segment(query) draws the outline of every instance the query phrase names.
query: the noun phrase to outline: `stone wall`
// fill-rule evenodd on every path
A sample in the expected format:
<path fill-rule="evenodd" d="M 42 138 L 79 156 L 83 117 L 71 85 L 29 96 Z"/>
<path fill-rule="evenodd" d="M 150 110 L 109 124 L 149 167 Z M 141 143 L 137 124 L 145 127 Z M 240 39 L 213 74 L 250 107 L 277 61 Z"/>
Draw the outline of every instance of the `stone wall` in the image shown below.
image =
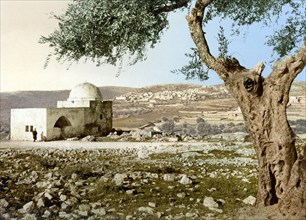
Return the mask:
<path fill-rule="evenodd" d="M 47 112 L 47 132 L 46 137 L 48 140 L 61 139 L 76 136 L 82 135 L 84 131 L 85 118 L 84 113 L 85 115 L 85 109 L 87 108 L 57 108 L 55 109 L 48 109 Z M 62 117 L 65 117 L 71 124 L 71 126 L 64 126 L 63 128 L 57 127 L 55 127 L 55 123 Z"/>

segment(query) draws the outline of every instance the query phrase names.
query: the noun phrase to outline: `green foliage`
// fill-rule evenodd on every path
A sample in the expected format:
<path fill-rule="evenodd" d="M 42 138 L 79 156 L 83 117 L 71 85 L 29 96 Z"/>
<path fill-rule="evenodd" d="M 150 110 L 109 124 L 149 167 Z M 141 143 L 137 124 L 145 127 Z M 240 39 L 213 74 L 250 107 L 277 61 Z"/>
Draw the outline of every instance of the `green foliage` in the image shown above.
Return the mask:
<path fill-rule="evenodd" d="M 188 64 L 182 67 L 181 69 L 177 69 L 171 72 L 178 74 L 184 74 L 187 80 L 192 79 L 197 79 L 201 81 L 204 81 L 208 79 L 209 68 L 205 67 L 200 57 L 199 58 L 198 50 L 195 48 L 191 48 L 192 52 L 193 53 L 186 53 L 185 55 L 189 60 Z"/>
<path fill-rule="evenodd" d="M 88 58 L 99 65 L 106 63 L 122 66 L 122 57 L 128 57 L 131 65 L 146 58 L 147 47 L 154 47 L 160 40 L 161 35 L 168 27 L 167 14 L 179 8 L 186 8 L 192 0 L 157 0 L 153 1 L 139 0 L 120 1 L 116 0 L 73 0 L 64 14 L 59 16 L 54 16 L 59 22 L 59 28 L 49 35 L 41 37 L 40 42 L 47 44 L 54 50 L 47 58 L 46 65 L 49 61 L 52 54 L 60 61 L 78 61 L 83 57 Z M 305 0 L 296 1 L 292 0 L 268 0 L 264 1 L 242 0 L 213 0 L 206 11 L 203 25 L 215 18 L 223 20 L 229 20 L 233 23 L 231 30 L 234 35 L 241 35 L 241 29 L 257 23 L 274 28 L 274 35 L 268 37 L 267 45 L 271 46 L 275 52 L 281 57 L 290 53 L 306 40 L 306 21 Z M 186 54 L 190 62 L 180 69 L 172 72 L 183 74 L 189 79 L 207 80 L 209 68 L 204 67 L 196 48 L 191 48 L 192 52 Z M 218 35 L 219 47 L 219 57 L 228 57 L 228 46 L 230 42 L 225 38 L 224 28 L 220 26 L 220 31 Z"/>
<path fill-rule="evenodd" d="M 218 35 L 218 39 L 217 37 L 219 45 L 218 47 L 219 55 L 220 58 L 229 58 L 228 52 L 228 47 L 230 42 L 229 41 L 225 36 L 224 29 L 221 25 L 219 28 L 220 29 Z"/>
<path fill-rule="evenodd" d="M 222 20 L 231 19 L 232 25 L 232 33 L 240 36 L 242 28 L 258 23 L 259 23 L 263 26 L 267 26 L 271 27 L 275 30 L 273 35 L 268 37 L 267 45 L 272 47 L 274 52 L 280 57 L 282 57 L 290 53 L 300 45 L 300 43 L 306 41 L 306 13 L 305 9 L 306 5 L 306 0 L 295 1 L 291 0 L 269 0 L 263 1 L 241 0 L 232 1 L 230 0 L 215 0 L 209 7 L 204 21 L 206 23 L 216 17 Z M 280 19 L 284 21 L 282 25 Z"/>
<path fill-rule="evenodd" d="M 114 65 L 126 55 L 129 56 L 131 64 L 144 59 L 148 44 L 151 48 L 159 41 L 162 33 L 168 26 L 167 14 L 163 13 L 158 14 L 154 14 L 154 10 L 158 5 L 150 1 L 128 0 L 130 1 L 113 1 L 103 0 L 99 1 L 93 0 L 75 0 L 69 6 L 65 14 L 58 16 L 54 16 L 59 22 L 59 28 L 46 37 L 41 37 L 40 42 L 46 43 L 54 50 L 53 54 L 59 60 L 78 61 L 83 57 L 90 58 L 99 65 L 106 62 Z M 157 4 L 163 4 L 165 1 L 160 0 Z"/>

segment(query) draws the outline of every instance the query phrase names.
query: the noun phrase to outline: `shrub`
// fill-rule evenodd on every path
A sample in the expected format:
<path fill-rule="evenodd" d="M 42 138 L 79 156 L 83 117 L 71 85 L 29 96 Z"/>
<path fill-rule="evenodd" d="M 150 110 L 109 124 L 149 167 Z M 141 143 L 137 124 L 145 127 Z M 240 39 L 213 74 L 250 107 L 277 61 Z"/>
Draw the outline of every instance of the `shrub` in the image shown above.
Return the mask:
<path fill-rule="evenodd" d="M 187 128 L 188 127 L 188 123 L 186 122 L 184 122 L 182 126 L 184 127 L 182 128 Z"/>
<path fill-rule="evenodd" d="M 198 117 L 196 120 L 197 123 L 207 122 L 201 117 Z"/>
<path fill-rule="evenodd" d="M 208 134 L 210 132 L 211 126 L 207 123 L 205 122 L 201 122 L 197 124 L 196 127 L 197 134 L 202 135 Z"/>
<path fill-rule="evenodd" d="M 161 126 L 161 130 L 166 133 L 170 134 L 174 132 L 173 131 L 175 126 L 175 124 L 173 120 L 167 120 L 169 121 L 165 121 Z"/>

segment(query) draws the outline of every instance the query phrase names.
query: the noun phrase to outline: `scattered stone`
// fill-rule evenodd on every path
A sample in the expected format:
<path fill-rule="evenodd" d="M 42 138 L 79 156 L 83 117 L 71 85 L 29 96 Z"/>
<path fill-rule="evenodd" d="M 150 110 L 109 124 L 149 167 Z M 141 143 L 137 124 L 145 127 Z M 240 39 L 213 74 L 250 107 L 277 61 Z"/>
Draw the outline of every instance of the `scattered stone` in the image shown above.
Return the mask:
<path fill-rule="evenodd" d="M 133 195 L 135 191 L 135 189 L 130 189 L 132 190 L 128 190 L 125 192 L 129 195 Z"/>
<path fill-rule="evenodd" d="M 212 197 L 205 197 L 203 203 L 204 206 L 210 208 L 218 208 L 219 206 L 217 202 L 216 203 Z"/>
<path fill-rule="evenodd" d="M 150 153 L 149 152 L 148 150 L 144 149 L 140 149 L 137 153 L 137 157 L 140 159 L 145 159 L 149 158 Z"/>
<path fill-rule="evenodd" d="M 107 215 L 106 214 L 106 210 L 103 208 L 99 208 L 97 209 L 93 209 L 90 211 L 96 215 L 101 216 Z"/>
<path fill-rule="evenodd" d="M 5 199 L 0 199 L 0 207 L 2 207 L 6 208 L 9 204 Z"/>
<path fill-rule="evenodd" d="M 184 185 L 192 184 L 192 180 L 187 177 L 188 176 L 184 174 L 179 182 Z"/>
<path fill-rule="evenodd" d="M 11 219 L 9 214 L 7 213 L 5 213 L 1 216 L 5 219 Z M 0 208 L 0 212 L 1 214 L 1 210 Z"/>
<path fill-rule="evenodd" d="M 249 205 L 253 205 L 251 206 L 255 205 L 256 201 L 256 198 L 252 196 L 249 196 L 242 201 L 242 202 Z"/>
<path fill-rule="evenodd" d="M 207 189 L 209 192 L 216 191 L 216 188 L 210 188 L 212 189 Z"/>
<path fill-rule="evenodd" d="M 150 207 L 155 208 L 156 207 L 156 203 L 152 202 L 150 202 L 148 203 Z"/>
<path fill-rule="evenodd" d="M 198 156 L 201 156 L 201 154 L 197 152 L 186 152 L 181 155 L 183 159 L 184 158 L 194 158 Z"/>
<path fill-rule="evenodd" d="M 80 140 L 83 141 L 90 142 L 95 141 L 95 137 L 93 136 L 88 135 L 88 136 L 85 137 Z"/>
<path fill-rule="evenodd" d="M 217 203 L 219 204 L 223 204 L 221 205 L 225 204 L 225 200 L 221 199 L 217 199 Z"/>
<path fill-rule="evenodd" d="M 163 215 L 163 213 L 159 212 L 157 212 L 156 215 L 159 220 Z"/>
<path fill-rule="evenodd" d="M 67 196 L 62 194 L 61 196 L 60 194 L 60 199 L 62 202 L 67 200 Z"/>
<path fill-rule="evenodd" d="M 60 212 L 58 213 L 60 218 L 69 219 L 73 218 L 72 217 L 72 215 L 65 212 Z"/>
<path fill-rule="evenodd" d="M 74 174 L 71 174 L 71 178 L 72 180 L 76 180 L 78 176 L 76 173 L 72 173 Z"/>
<path fill-rule="evenodd" d="M 128 177 L 127 176 L 126 174 L 121 174 L 117 173 L 117 175 L 116 173 L 113 179 L 113 183 L 114 182 L 116 186 L 120 186 L 123 185 L 124 179 Z"/>
<path fill-rule="evenodd" d="M 219 213 L 223 213 L 223 210 L 222 209 L 214 208 L 208 208 L 212 211 L 214 211 Z"/>
<path fill-rule="evenodd" d="M 131 215 L 127 215 L 125 219 L 128 220 L 132 220 L 133 218 L 133 216 Z"/>
<path fill-rule="evenodd" d="M 46 209 L 42 217 L 45 218 L 49 218 L 51 216 L 51 212 L 47 210 Z"/>
<path fill-rule="evenodd" d="M 177 196 L 179 198 L 185 198 L 186 197 L 186 193 L 182 192 L 184 193 L 178 193 Z"/>
<path fill-rule="evenodd" d="M 36 214 L 27 214 L 21 219 L 24 220 L 36 220 L 37 219 L 35 215 Z"/>
<path fill-rule="evenodd" d="M 78 213 L 80 216 L 87 217 L 88 215 L 88 211 L 80 211 L 79 209 Z"/>
<path fill-rule="evenodd" d="M 87 212 L 91 209 L 90 205 L 86 204 L 83 204 L 79 205 L 79 210 L 82 212 Z"/>
<path fill-rule="evenodd" d="M 49 193 L 47 192 L 46 191 L 44 195 L 47 199 L 52 200 L 53 196 Z"/>
<path fill-rule="evenodd" d="M 195 213 L 192 213 L 188 212 L 185 214 L 186 218 L 190 219 L 191 218 L 196 218 L 199 216 Z"/>
<path fill-rule="evenodd" d="M 174 182 L 175 180 L 175 175 L 173 174 L 164 174 L 163 178 L 164 180 L 165 181 L 170 182 Z"/>
<path fill-rule="evenodd" d="M 71 137 L 73 138 L 68 138 L 65 140 L 70 141 L 76 141 L 80 140 L 76 137 Z"/>
<path fill-rule="evenodd" d="M 42 198 L 39 198 L 38 202 L 37 203 L 37 207 L 40 208 L 45 206 L 44 202 Z"/>
<path fill-rule="evenodd" d="M 231 169 L 225 166 L 234 163 L 238 166 L 249 164 L 243 159 L 236 160 L 232 159 L 236 155 L 223 161 L 213 155 L 208 155 L 212 148 L 220 151 L 224 147 L 234 153 L 236 149 L 243 147 L 234 145 L 228 146 L 217 143 L 209 144 L 203 143 L 191 145 L 167 143 L 154 146 L 135 147 L 127 148 L 115 147 L 111 149 L 65 149 L 48 148 L 25 150 L 2 150 L 0 156 L 0 165 L 9 167 L 0 181 L 0 187 L 18 201 L 33 201 L 26 204 L 21 202 L 21 209 L 15 208 L 11 203 L 11 198 L 7 197 L 0 199 L 0 214 L 6 219 L 21 219 L 26 216 L 33 216 L 39 219 L 59 218 L 64 219 L 109 219 L 113 218 L 126 219 L 146 219 L 150 217 L 166 219 L 197 219 L 204 216 L 199 216 L 200 210 L 204 206 L 211 211 L 213 217 L 219 217 L 218 213 L 223 213 L 221 207 L 225 204 L 225 200 L 211 198 L 211 204 L 208 206 L 209 197 L 199 199 L 198 192 L 204 189 L 197 189 L 203 186 L 202 182 L 211 174 L 219 178 L 238 178 L 240 182 L 255 177 L 257 172 L 256 168 Z M 33 188 L 22 199 L 18 198 L 19 192 L 18 187 L 13 187 L 11 192 L 7 188 L 7 183 L 17 182 L 25 184 L 30 178 Z M 137 204 L 136 200 L 144 198 L 148 203 L 141 204 L 145 207 L 125 205 L 124 194 L 130 198 L 132 203 Z M 217 164 L 222 166 L 211 173 L 209 168 L 210 164 Z M 113 197 L 102 197 L 110 185 L 109 192 Z M 204 154 L 208 159 L 212 158 L 214 162 L 197 157 Z M 150 157 L 150 154 L 161 154 L 157 159 Z M 242 201 L 250 205 L 256 203 L 248 201 L 249 197 Z M 32 155 L 42 158 L 35 163 Z M 14 158 L 14 163 L 7 163 L 7 158 Z M 207 191 L 212 192 L 218 189 L 209 187 Z M 172 195 L 165 195 L 165 191 L 172 191 Z M 144 156 L 137 157 L 140 151 Z M 151 194 L 160 200 L 152 199 Z M 19 154 L 25 152 L 26 158 Z M 169 137 L 160 135 L 160 139 Z M 138 158 L 150 158 L 142 161 Z M 236 202 L 235 207 L 243 203 Z M 157 212 L 159 208 L 165 212 Z M 174 166 L 175 170 L 167 169 Z M 230 164 L 225 161 L 233 160 Z M 41 160 L 47 162 L 41 164 Z M 84 169 L 85 173 L 79 173 Z M 168 204 L 164 203 L 166 198 Z M 86 166 L 90 169 L 89 173 Z M 116 197 L 117 192 L 120 196 Z"/>
<path fill-rule="evenodd" d="M 64 210 L 66 210 L 68 208 L 68 204 L 66 203 L 62 203 L 61 205 L 61 209 Z"/>
<path fill-rule="evenodd" d="M 147 213 L 153 215 L 154 213 L 154 209 L 151 207 L 141 207 L 137 209 L 139 210 L 137 211 Z"/>
<path fill-rule="evenodd" d="M 23 209 L 25 212 L 29 212 L 33 210 L 34 207 L 34 203 L 35 202 L 31 201 L 27 203 L 23 206 Z"/>
<path fill-rule="evenodd" d="M 248 180 L 250 179 L 244 178 L 242 178 L 242 181 L 248 183 L 252 183 Z"/>

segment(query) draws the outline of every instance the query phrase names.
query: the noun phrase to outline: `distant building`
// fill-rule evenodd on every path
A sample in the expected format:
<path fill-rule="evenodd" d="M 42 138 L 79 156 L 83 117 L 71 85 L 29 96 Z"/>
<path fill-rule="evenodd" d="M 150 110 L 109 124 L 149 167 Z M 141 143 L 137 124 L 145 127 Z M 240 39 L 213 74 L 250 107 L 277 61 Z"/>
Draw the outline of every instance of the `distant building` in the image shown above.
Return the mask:
<path fill-rule="evenodd" d="M 112 130 L 112 101 L 103 101 L 99 88 L 89 83 L 82 83 L 72 89 L 67 100 L 57 102 L 57 108 L 35 108 L 11 109 L 11 140 L 33 140 L 32 133 L 33 129 L 36 129 L 38 133 L 38 140 L 51 140 L 62 139 L 70 137 L 90 135 L 106 135 Z"/>

